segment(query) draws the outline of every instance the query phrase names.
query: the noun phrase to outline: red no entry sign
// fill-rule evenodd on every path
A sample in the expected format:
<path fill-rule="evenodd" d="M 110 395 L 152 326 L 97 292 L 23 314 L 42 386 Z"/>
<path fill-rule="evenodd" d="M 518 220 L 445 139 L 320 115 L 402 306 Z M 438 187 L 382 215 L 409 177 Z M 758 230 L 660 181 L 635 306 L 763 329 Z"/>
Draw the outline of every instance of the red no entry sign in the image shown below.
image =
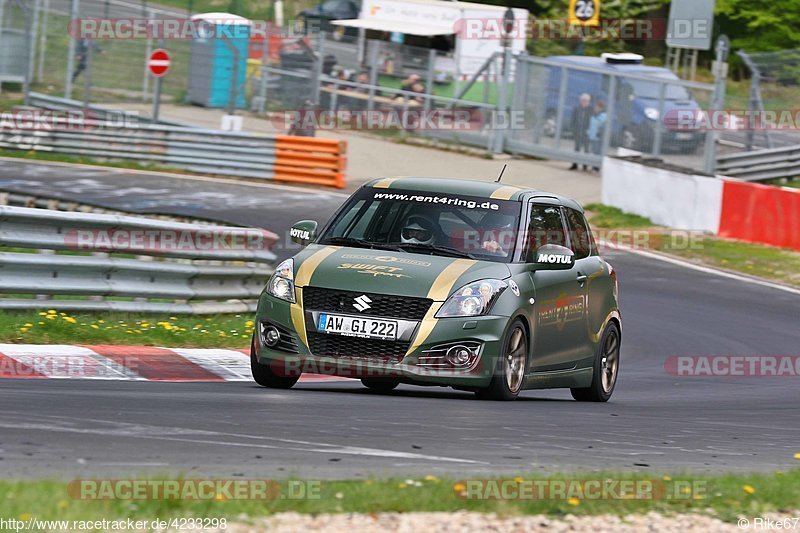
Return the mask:
<path fill-rule="evenodd" d="M 171 60 L 167 51 L 163 49 L 158 49 L 153 52 L 148 60 L 147 65 L 152 75 L 156 77 L 160 77 L 166 74 L 171 64 Z"/>

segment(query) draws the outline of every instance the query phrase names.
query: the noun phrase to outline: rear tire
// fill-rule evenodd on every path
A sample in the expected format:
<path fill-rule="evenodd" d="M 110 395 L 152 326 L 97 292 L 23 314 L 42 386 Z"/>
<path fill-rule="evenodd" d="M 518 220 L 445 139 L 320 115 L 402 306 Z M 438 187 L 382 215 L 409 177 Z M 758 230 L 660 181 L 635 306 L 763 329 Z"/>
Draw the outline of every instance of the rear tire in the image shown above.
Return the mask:
<path fill-rule="evenodd" d="M 511 324 L 502 343 L 503 351 L 497 359 L 492 379 L 488 387 L 476 391 L 476 396 L 480 399 L 500 401 L 508 401 L 515 400 L 522 388 L 527 364 L 528 342 L 526 330 L 523 323 L 520 319 L 515 319 Z"/>
<path fill-rule="evenodd" d="M 619 329 L 612 321 L 606 327 L 597 350 L 593 370 L 593 377 L 591 385 L 586 388 L 571 388 L 571 394 L 575 400 L 585 402 L 607 402 L 613 393 L 616 385 L 619 368 L 620 355 L 620 343 L 621 339 Z"/>
<path fill-rule="evenodd" d="M 299 379 L 300 375 L 292 376 L 281 375 L 274 370 L 271 365 L 267 365 L 259 363 L 256 355 L 255 340 L 251 344 L 251 373 L 256 383 L 264 387 L 280 389 L 290 389 Z"/>
<path fill-rule="evenodd" d="M 387 393 L 396 388 L 399 384 L 398 380 L 375 378 L 362 378 L 361 381 L 364 386 L 369 389 L 376 392 Z"/>

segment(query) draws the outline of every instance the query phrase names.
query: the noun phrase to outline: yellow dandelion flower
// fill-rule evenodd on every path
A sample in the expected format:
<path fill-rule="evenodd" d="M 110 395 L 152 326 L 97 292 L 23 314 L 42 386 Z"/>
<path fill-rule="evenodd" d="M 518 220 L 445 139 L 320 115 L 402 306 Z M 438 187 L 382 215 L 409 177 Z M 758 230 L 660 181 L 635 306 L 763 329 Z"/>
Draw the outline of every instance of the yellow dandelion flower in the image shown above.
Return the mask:
<path fill-rule="evenodd" d="M 99 329 L 99 326 L 96 324 L 91 324 L 91 326 L 90 327 L 94 329 Z"/>
<path fill-rule="evenodd" d="M 667 481 L 671 481 L 672 478 L 669 476 L 664 476 L 663 475 L 662 480 Z"/>
<path fill-rule="evenodd" d="M 518 476 L 514 478 L 514 481 L 517 483 L 521 483 L 525 480 L 521 477 Z"/>
<path fill-rule="evenodd" d="M 800 453 L 796 453 L 795 455 L 794 453 L 794 459 L 796 459 L 800 460 Z"/>
<path fill-rule="evenodd" d="M 31 516 L 31 514 L 26 512 L 25 513 L 21 513 L 18 518 L 20 519 L 18 520 L 26 521 L 30 520 Z"/>
<path fill-rule="evenodd" d="M 47 311 L 47 314 L 52 315 L 58 314 L 57 313 L 57 311 L 52 309 L 51 309 Z"/>
<path fill-rule="evenodd" d="M 77 321 L 75 318 L 67 316 L 63 316 L 62 319 L 69 323 L 76 323 Z"/>
<path fill-rule="evenodd" d="M 435 476 L 431 475 L 427 475 L 423 478 L 427 481 L 433 481 L 435 482 L 440 480 Z"/>
<path fill-rule="evenodd" d="M 49 313 L 43 312 L 39 312 L 38 315 L 41 316 L 45 316 Z"/>
<path fill-rule="evenodd" d="M 226 497 L 222 494 L 219 493 L 215 495 L 215 500 L 218 501 L 225 501 Z"/>
<path fill-rule="evenodd" d="M 749 485 L 745 485 L 741 488 L 747 493 L 750 494 L 754 494 L 756 491 L 757 490 L 753 487 Z"/>
<path fill-rule="evenodd" d="M 31 327 L 34 325 L 31 323 L 27 323 L 23 325 L 26 327 Z"/>
<path fill-rule="evenodd" d="M 18 330 L 23 333 L 24 333 L 30 330 L 26 327 L 22 327 Z"/>
<path fill-rule="evenodd" d="M 579 499 L 574 497 L 570 497 L 567 501 L 568 504 L 572 506 L 577 506 L 580 504 L 580 500 Z"/>
<path fill-rule="evenodd" d="M 57 504 L 57 508 L 61 510 L 63 510 L 67 508 L 69 504 L 68 505 L 68 501 L 64 500 L 59 500 Z"/>
<path fill-rule="evenodd" d="M 466 490 L 466 486 L 462 483 L 458 483 L 453 486 L 453 490 L 457 492 L 461 492 Z"/>

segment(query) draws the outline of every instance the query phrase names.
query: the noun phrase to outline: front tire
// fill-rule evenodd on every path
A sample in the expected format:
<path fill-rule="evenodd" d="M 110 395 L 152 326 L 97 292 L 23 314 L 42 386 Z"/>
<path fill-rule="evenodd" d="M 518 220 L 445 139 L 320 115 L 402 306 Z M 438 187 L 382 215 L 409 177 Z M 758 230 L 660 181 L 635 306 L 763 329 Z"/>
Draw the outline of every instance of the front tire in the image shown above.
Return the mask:
<path fill-rule="evenodd" d="M 607 402 L 613 393 L 616 385 L 619 368 L 620 355 L 620 343 L 621 339 L 619 329 L 616 324 L 612 322 L 607 325 L 598 348 L 593 369 L 593 377 L 591 385 L 586 388 L 571 388 L 571 394 L 575 400 L 585 402 Z"/>
<path fill-rule="evenodd" d="M 292 376 L 281 375 L 273 370 L 272 366 L 259 363 L 257 358 L 254 339 L 251 345 L 251 373 L 256 383 L 264 387 L 280 389 L 290 389 L 299 379 L 300 375 Z"/>
<path fill-rule="evenodd" d="M 362 378 L 361 381 L 365 387 L 373 391 L 381 393 L 387 393 L 396 388 L 399 384 L 398 380 L 374 378 Z"/>
<path fill-rule="evenodd" d="M 481 399 L 500 401 L 515 400 L 522 388 L 527 364 L 528 344 L 527 332 L 521 320 L 516 318 L 508 329 L 503 345 L 503 352 L 496 360 L 496 364 L 492 379 L 488 387 L 476 391 L 477 397 Z"/>

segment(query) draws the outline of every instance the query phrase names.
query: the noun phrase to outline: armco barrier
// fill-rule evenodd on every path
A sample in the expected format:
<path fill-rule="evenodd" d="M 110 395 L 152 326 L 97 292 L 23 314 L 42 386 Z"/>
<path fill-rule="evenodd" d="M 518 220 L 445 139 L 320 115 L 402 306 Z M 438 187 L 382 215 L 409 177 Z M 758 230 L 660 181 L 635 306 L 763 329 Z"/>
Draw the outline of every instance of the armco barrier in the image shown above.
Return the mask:
<path fill-rule="evenodd" d="M 655 222 L 675 229 L 708 231 L 722 237 L 800 250 L 800 190 L 755 184 L 719 177 L 699 176 L 643 164 L 633 159 L 605 157 L 602 169 L 602 202 L 627 212 L 647 217 Z"/>
<path fill-rule="evenodd" d="M 723 191 L 719 235 L 723 237 L 778 246 L 800 250 L 800 190 L 726 180 Z"/>
<path fill-rule="evenodd" d="M 44 309 L 188 313 L 254 312 L 257 299 L 273 269 L 274 255 L 269 249 L 278 237 L 266 230 L 155 220 L 141 217 L 52 211 L 34 208 L 0 206 L 0 245 L 31 250 L 0 252 L 0 293 L 10 296 L 0 298 L 0 309 Z"/>
<path fill-rule="evenodd" d="M 196 128 L 149 124 L 135 125 L 112 125 L 102 120 L 88 119 L 77 122 L 59 117 L 44 127 L 39 124 L 36 129 L 29 129 L 8 121 L 0 122 L 0 148 L 65 154 L 115 160 L 127 160 L 176 167 L 200 173 L 306 183 L 341 188 L 345 187 L 346 141 L 282 135 L 257 135 Z"/>

